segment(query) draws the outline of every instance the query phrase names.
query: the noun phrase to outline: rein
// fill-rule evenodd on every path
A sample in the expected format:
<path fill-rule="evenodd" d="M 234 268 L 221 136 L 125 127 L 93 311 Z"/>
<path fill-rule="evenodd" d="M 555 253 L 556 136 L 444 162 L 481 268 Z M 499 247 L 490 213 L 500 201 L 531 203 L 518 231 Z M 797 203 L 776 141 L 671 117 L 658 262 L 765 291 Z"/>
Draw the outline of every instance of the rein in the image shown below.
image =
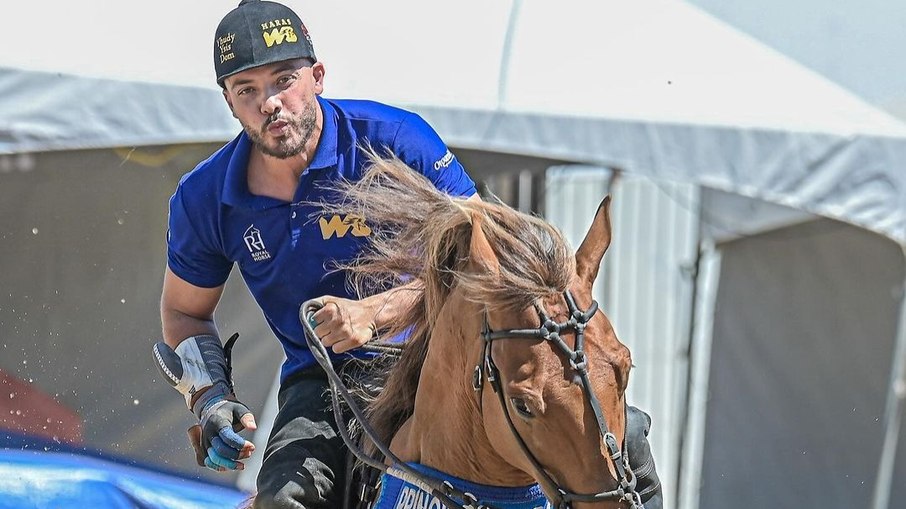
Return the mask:
<path fill-rule="evenodd" d="M 364 413 L 334 368 L 326 348 L 315 332 L 312 323 L 312 315 L 324 305 L 316 299 L 305 301 L 300 308 L 299 317 L 304 329 L 306 342 L 315 359 L 325 372 L 331 387 L 332 406 L 338 430 L 343 440 L 351 452 L 366 465 L 410 483 L 430 493 L 442 501 L 446 507 L 468 509 L 491 509 L 481 504 L 474 495 L 457 489 L 452 484 L 424 475 L 400 460 L 379 438 L 376 432 L 369 424 Z M 393 463 L 388 466 L 383 462 L 369 456 L 352 438 L 344 420 L 340 400 L 344 401 L 362 427 L 362 431 L 374 444 L 383 455 Z M 386 343 L 379 343 L 369 348 L 384 353 L 399 353 L 400 348 Z M 466 503 L 458 503 L 454 497 L 461 499 Z"/>
<path fill-rule="evenodd" d="M 483 378 L 487 379 L 498 398 L 510 429 L 521 449 L 548 488 L 555 488 L 558 498 L 555 502 L 558 509 L 569 509 L 572 501 L 593 502 L 612 500 L 625 502 L 633 509 L 643 509 L 639 493 L 635 489 L 637 480 L 628 463 L 628 458 L 617 445 L 615 436 L 608 429 L 600 403 L 593 390 L 588 376 L 588 364 L 584 349 L 584 330 L 599 307 L 594 300 L 586 312 L 579 309 L 570 291 L 566 290 L 563 294 L 570 313 L 569 320 L 561 323 L 554 322 L 538 304 L 534 305 L 541 320 L 541 327 L 533 329 L 514 329 L 491 331 L 489 326 L 487 311 L 484 316 L 482 336 L 485 342 L 483 357 L 473 372 L 473 389 L 480 395 L 483 388 Z M 530 450 L 513 423 L 500 383 L 500 373 L 492 357 L 492 342 L 501 339 L 523 339 L 548 341 L 567 357 L 572 368 L 580 376 L 583 391 L 592 408 L 599 430 L 617 474 L 618 487 L 613 490 L 592 494 L 581 494 L 564 490 L 551 477 Z M 570 348 L 559 334 L 574 329 L 576 337 L 575 349 Z"/>

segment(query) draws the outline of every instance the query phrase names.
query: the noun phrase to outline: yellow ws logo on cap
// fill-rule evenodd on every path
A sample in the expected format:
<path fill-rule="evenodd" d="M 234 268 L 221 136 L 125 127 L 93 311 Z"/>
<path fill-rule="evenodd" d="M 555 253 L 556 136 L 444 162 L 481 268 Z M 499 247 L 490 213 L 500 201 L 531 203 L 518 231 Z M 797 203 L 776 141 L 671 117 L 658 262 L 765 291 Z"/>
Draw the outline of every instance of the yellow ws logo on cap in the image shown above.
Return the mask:
<path fill-rule="evenodd" d="M 291 20 L 283 18 L 261 24 L 262 33 L 266 46 L 270 49 L 274 44 L 281 45 L 283 42 L 292 43 L 298 42 L 298 38 L 291 24 Z"/>
<path fill-rule="evenodd" d="M 333 215 L 328 219 L 323 216 L 319 218 L 319 224 L 323 239 L 327 240 L 335 236 L 341 238 L 351 231 L 351 234 L 356 237 L 364 237 L 371 234 L 371 230 L 365 222 L 365 218 L 359 215 L 353 214 L 349 214 L 342 218 L 338 215 Z"/>

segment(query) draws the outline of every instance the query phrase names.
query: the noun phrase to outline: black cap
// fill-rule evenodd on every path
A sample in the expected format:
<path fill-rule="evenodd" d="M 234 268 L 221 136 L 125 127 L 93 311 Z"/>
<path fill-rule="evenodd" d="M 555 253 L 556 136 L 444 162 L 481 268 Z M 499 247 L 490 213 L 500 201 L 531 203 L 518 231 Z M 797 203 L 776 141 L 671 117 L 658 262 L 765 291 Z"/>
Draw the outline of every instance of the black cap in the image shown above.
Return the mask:
<path fill-rule="evenodd" d="M 289 8 L 279 3 L 259 0 L 242 0 L 237 7 L 228 13 L 221 21 L 215 33 L 214 48 L 214 65 L 218 83 L 222 86 L 225 79 L 231 75 L 255 67 L 281 61 L 300 58 L 308 58 L 317 61 L 308 31 L 296 13 Z"/>

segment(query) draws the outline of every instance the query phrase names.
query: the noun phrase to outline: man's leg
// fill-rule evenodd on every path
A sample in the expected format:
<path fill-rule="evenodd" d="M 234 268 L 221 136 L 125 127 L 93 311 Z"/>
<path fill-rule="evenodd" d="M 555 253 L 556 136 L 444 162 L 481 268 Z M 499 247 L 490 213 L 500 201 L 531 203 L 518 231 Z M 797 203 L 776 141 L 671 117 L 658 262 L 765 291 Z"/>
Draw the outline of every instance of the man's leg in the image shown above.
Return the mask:
<path fill-rule="evenodd" d="M 284 384 L 278 395 L 279 410 L 265 451 L 265 455 L 257 481 L 258 492 L 255 499 L 254 509 L 313 509 L 341 507 L 345 482 L 345 463 L 346 449 L 341 437 L 336 433 L 336 424 L 331 407 L 327 380 L 320 367 L 315 366 L 302 374 L 294 377 Z"/>
<path fill-rule="evenodd" d="M 629 406 L 627 412 L 626 435 L 626 444 L 630 465 L 637 478 L 636 490 L 639 494 L 646 509 L 661 509 L 663 505 L 661 485 L 655 467 L 655 463 L 651 453 L 647 437 L 650 429 L 651 419 L 646 413 L 633 406 Z"/>

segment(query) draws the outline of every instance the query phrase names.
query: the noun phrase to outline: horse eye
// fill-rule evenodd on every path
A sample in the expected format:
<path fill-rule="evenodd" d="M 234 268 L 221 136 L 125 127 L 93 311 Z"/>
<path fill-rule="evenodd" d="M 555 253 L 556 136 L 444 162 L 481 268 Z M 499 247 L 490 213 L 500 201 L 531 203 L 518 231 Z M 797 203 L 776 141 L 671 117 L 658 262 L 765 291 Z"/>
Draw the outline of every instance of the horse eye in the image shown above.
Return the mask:
<path fill-rule="evenodd" d="M 524 399 L 515 397 L 511 397 L 510 400 L 512 405 L 518 414 L 522 417 L 528 419 L 534 417 L 531 410 L 526 403 Z"/>

